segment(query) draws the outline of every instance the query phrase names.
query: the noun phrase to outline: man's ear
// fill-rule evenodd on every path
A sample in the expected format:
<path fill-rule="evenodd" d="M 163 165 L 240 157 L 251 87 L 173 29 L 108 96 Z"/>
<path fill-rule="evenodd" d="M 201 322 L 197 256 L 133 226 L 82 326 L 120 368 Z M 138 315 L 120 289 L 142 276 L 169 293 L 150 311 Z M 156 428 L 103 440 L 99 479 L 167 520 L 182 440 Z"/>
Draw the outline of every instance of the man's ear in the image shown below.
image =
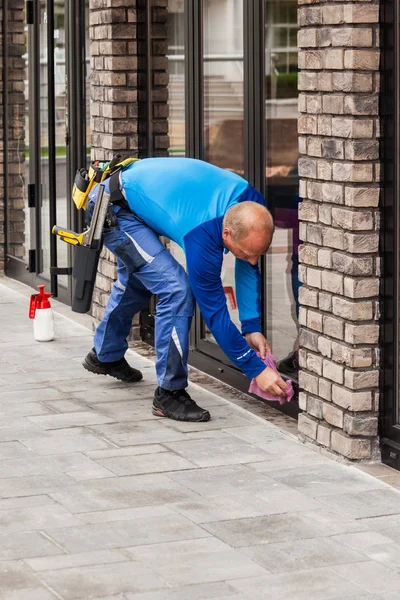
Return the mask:
<path fill-rule="evenodd" d="M 222 232 L 222 237 L 224 241 L 231 238 L 231 231 L 229 227 L 224 226 Z"/>

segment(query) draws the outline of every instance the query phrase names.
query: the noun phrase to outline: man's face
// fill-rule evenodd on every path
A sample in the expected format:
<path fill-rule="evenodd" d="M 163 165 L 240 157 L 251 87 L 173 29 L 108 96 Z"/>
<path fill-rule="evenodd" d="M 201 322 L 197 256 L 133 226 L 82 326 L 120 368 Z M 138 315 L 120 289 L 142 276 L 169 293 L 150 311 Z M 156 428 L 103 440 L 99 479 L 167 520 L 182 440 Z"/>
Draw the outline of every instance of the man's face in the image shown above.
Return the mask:
<path fill-rule="evenodd" d="M 222 234 L 223 241 L 226 247 L 235 257 L 248 262 L 253 265 L 257 265 L 260 256 L 266 253 L 271 243 L 271 238 L 269 234 L 264 232 L 254 232 L 243 238 L 238 241 L 233 241 L 230 229 L 226 227 L 224 227 Z"/>

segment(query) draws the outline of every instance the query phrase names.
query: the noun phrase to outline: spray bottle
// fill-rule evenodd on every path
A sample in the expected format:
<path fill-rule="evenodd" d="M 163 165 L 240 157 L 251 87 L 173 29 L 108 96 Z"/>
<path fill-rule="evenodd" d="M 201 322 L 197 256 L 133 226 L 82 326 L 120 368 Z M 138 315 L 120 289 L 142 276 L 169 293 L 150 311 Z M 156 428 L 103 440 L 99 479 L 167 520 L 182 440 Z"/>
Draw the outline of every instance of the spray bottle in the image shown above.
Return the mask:
<path fill-rule="evenodd" d="M 54 325 L 53 312 L 49 300 L 52 294 L 44 291 L 45 285 L 39 285 L 38 287 L 39 293 L 30 296 L 29 318 L 34 320 L 34 338 L 38 341 L 52 341 L 54 338 Z"/>

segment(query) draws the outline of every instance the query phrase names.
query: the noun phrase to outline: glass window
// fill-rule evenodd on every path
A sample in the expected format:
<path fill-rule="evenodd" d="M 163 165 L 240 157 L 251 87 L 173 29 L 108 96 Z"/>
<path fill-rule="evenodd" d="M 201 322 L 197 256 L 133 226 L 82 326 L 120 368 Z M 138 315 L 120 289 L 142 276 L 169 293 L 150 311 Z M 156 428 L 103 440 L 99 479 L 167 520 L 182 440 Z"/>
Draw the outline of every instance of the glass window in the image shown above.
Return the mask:
<path fill-rule="evenodd" d="M 168 92 L 169 118 L 168 116 L 169 148 L 169 156 L 174 157 L 178 157 L 185 156 L 185 65 L 184 60 L 185 56 L 184 37 L 184 0 L 170 0 L 168 7 L 168 71 L 169 75 Z M 171 253 L 179 263 L 186 267 L 186 263 L 183 250 L 173 241 L 164 239 L 165 244 Z"/>
<path fill-rule="evenodd" d="M 265 46 L 266 58 L 265 86 L 266 90 L 266 202 L 275 219 L 276 230 L 271 248 L 267 256 L 267 310 L 268 338 L 276 357 L 280 359 L 288 358 L 287 365 L 294 366 L 291 354 L 296 348 L 297 341 L 298 291 L 299 287 L 298 272 L 298 255 L 299 237 L 298 208 L 300 200 L 298 193 L 298 174 L 297 170 L 298 150 L 297 122 L 298 116 L 297 67 L 297 0 L 266 0 Z"/>
<path fill-rule="evenodd" d="M 185 54 L 184 45 L 184 0 L 170 0 L 168 8 L 168 70 L 169 76 L 168 93 L 169 115 L 168 125 L 170 142 L 169 151 L 170 156 L 185 156 L 185 71 L 184 58 Z"/>
<path fill-rule="evenodd" d="M 243 134 L 244 116 L 244 71 L 243 48 L 243 0 L 203 0 L 203 42 L 204 54 L 203 59 L 204 85 L 204 159 L 222 168 L 244 175 L 244 138 Z M 238 309 L 236 301 L 234 273 L 235 257 L 229 253 L 224 256 L 221 276 L 231 320 L 240 328 Z M 214 342 L 213 336 L 206 328 L 204 334 L 206 340 Z"/>

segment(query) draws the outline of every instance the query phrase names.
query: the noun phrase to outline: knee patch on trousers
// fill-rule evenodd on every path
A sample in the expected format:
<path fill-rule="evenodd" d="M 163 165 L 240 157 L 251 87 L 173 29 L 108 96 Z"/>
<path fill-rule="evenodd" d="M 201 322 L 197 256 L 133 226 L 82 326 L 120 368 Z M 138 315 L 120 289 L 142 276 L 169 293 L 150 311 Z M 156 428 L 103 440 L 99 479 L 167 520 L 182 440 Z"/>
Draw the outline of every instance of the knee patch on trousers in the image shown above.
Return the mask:
<path fill-rule="evenodd" d="M 127 269 L 129 274 L 136 272 L 148 263 L 135 246 L 130 240 L 127 240 L 118 246 L 114 248 L 114 253 L 123 263 Z"/>

